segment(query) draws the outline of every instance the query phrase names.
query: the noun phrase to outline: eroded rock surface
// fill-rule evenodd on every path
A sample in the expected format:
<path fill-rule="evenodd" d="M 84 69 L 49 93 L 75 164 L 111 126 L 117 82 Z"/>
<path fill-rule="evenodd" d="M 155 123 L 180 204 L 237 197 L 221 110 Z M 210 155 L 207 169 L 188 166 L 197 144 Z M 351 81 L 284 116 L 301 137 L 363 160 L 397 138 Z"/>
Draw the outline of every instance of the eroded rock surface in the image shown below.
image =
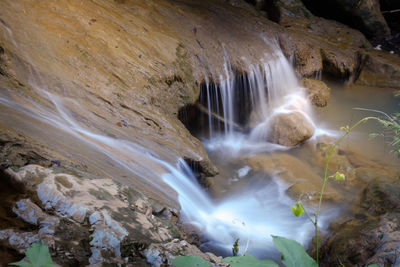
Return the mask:
<path fill-rule="evenodd" d="M 114 182 L 110 179 L 89 179 L 65 173 L 61 173 L 36 165 L 27 165 L 16 172 L 6 168 L 6 173 L 14 179 L 16 183 L 23 184 L 26 189 L 32 193 L 31 198 L 18 201 L 13 209 L 14 213 L 28 223 L 37 227 L 34 232 L 16 232 L 12 230 L 2 230 L 2 240 L 7 240 L 11 247 L 21 252 L 31 243 L 41 239 L 52 249 L 55 262 L 67 264 L 74 260 L 82 264 L 86 262 L 93 264 L 104 263 L 129 262 L 141 257 L 141 251 L 152 242 L 166 242 L 180 236 L 179 232 L 175 226 L 176 220 L 172 219 L 176 215 L 176 211 L 172 213 L 165 207 L 159 212 L 160 207 L 138 192 Z M 137 250 L 129 249 L 131 243 L 136 243 Z M 74 255 L 75 249 L 81 249 L 80 253 Z M 153 215 L 153 208 L 158 211 L 157 215 Z M 35 204 L 33 200 L 40 202 Z"/>
<path fill-rule="evenodd" d="M 325 107 L 327 104 L 330 97 L 330 88 L 323 82 L 318 80 L 312 79 L 304 78 L 300 80 L 301 84 L 306 90 L 312 103 L 316 106 L 319 107 Z"/>
<path fill-rule="evenodd" d="M 400 189 L 398 181 L 392 182 L 385 182 L 373 180 L 364 191 L 360 200 L 359 204 L 362 208 L 359 212 L 355 219 L 352 219 L 334 227 L 335 233 L 331 235 L 327 242 L 322 248 L 325 260 L 331 263 L 339 262 L 350 265 L 359 266 L 374 264 L 381 266 L 385 266 L 390 265 L 395 266 L 400 263 L 400 257 L 398 253 L 398 249 L 400 245 L 399 236 L 400 236 L 399 225 Z"/>

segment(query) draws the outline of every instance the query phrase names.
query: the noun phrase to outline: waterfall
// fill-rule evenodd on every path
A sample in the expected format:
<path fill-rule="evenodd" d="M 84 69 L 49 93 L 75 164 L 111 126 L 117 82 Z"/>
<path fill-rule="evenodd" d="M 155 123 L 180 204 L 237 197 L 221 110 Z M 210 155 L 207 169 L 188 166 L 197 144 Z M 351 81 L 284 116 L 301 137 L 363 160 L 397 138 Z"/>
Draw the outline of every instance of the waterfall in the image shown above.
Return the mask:
<path fill-rule="evenodd" d="M 264 59 L 261 59 L 259 65 L 249 65 L 246 75 L 238 75 L 232 68 L 228 57 L 225 52 L 224 74 L 219 75 L 216 85 L 207 78 L 203 87 L 203 93 L 207 96 L 202 98 L 208 112 L 209 139 L 216 139 L 221 134 L 220 125 L 215 119 L 215 114 L 223 118 L 223 134 L 225 139 L 232 138 L 236 135 L 250 130 L 249 139 L 258 142 L 263 138 L 258 138 L 262 132 L 267 132 L 269 118 L 274 114 L 295 111 L 302 113 L 312 123 L 311 109 L 310 104 L 290 64 L 278 46 L 273 44 L 274 50 L 273 54 L 266 54 Z M 251 112 L 246 119 L 240 117 L 240 113 L 243 113 L 243 108 L 250 108 Z"/>
<path fill-rule="evenodd" d="M 112 162 L 111 166 L 118 166 L 119 172 L 123 170 L 142 180 L 146 184 L 160 192 L 165 191 L 165 183 L 177 193 L 183 220 L 196 226 L 205 237 L 203 248 L 217 250 L 222 254 L 228 255 L 234 241 L 238 238 L 248 246 L 248 252 L 259 257 L 274 254 L 271 235 L 277 235 L 293 238 L 304 245 L 308 244 L 313 232 L 313 226 L 305 218 L 295 219 L 288 208 L 293 201 L 284 193 L 287 188 L 276 176 L 266 177 L 263 182 L 217 200 L 212 199 L 198 183 L 191 170 L 181 158 L 169 159 L 169 162 L 157 152 L 129 140 L 105 135 L 74 118 L 72 110 L 81 110 L 85 108 L 71 98 L 57 96 L 42 88 L 36 88 L 37 93 L 52 107 L 45 107 L 28 99 L 13 96 L 13 91 L 0 92 L 0 104 L 10 111 L 10 120 L 20 120 L 18 113 L 23 113 L 32 119 L 31 125 L 37 122 L 51 126 L 54 133 L 63 132 L 65 137 L 72 138 L 80 149 L 89 148 L 95 151 L 92 155 L 101 158 L 99 166 L 106 162 Z M 306 98 L 288 62 L 278 48 L 274 55 L 268 55 L 257 65 L 250 65 L 248 75 L 241 77 L 235 76 L 227 54 L 225 53 L 224 73 L 218 76 L 218 85 L 212 83 L 206 78 L 204 99 L 207 103 L 209 134 L 211 138 L 205 144 L 210 151 L 225 146 L 232 148 L 224 151 L 227 158 L 245 154 L 288 149 L 282 146 L 260 141 L 255 136 L 254 132 L 262 126 L 273 113 L 293 109 L 309 114 Z M 246 124 L 254 123 L 255 127 L 250 132 L 242 131 L 238 127 L 245 122 L 240 121 L 238 104 L 244 99 L 248 100 L 254 113 Z M 220 136 L 221 129 L 216 126 L 215 119 L 211 115 L 212 111 L 224 118 L 223 134 Z M 52 134 L 43 129 L 37 130 L 50 138 Z M 239 85 L 245 89 L 241 96 L 236 90 Z M 255 174 L 246 172 L 247 177 L 251 182 Z M 321 226 L 325 217 L 321 216 Z M 21 126 L 22 133 L 26 126 Z"/>

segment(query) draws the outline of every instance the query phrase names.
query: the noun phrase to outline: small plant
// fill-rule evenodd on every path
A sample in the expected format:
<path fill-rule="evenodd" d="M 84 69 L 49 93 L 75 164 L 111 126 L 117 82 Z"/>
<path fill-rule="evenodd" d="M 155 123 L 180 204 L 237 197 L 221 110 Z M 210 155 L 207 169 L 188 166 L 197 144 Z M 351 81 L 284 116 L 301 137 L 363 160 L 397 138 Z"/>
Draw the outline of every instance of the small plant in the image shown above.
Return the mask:
<path fill-rule="evenodd" d="M 234 256 L 238 256 L 239 250 L 239 246 L 238 242 L 239 244 L 239 239 L 236 239 L 236 240 L 233 245 L 232 251 L 232 255 Z"/>
<path fill-rule="evenodd" d="M 315 236 L 316 258 L 317 264 L 319 261 L 319 249 L 318 226 L 318 221 L 320 213 L 322 201 L 327 181 L 330 177 L 336 180 L 345 180 L 345 175 L 337 171 L 335 174 L 328 176 L 328 170 L 330 161 L 333 154 L 336 148 L 343 139 L 353 130 L 358 126 L 363 123 L 367 122 L 369 120 L 376 120 L 384 127 L 386 131 L 390 132 L 393 135 L 389 138 L 392 140 L 388 143 L 392 146 L 392 150 L 390 152 L 396 155 L 400 158 L 400 113 L 396 113 L 391 116 L 381 111 L 369 109 L 357 108 L 355 109 L 366 111 L 370 111 L 384 115 L 384 118 L 372 117 L 366 117 L 362 119 L 356 123 L 351 127 L 347 126 L 345 127 L 341 127 L 340 130 L 345 131 L 342 137 L 337 140 L 330 148 L 325 166 L 324 177 L 319 199 L 317 211 L 314 214 L 314 219 L 308 214 L 301 202 L 297 202 L 296 204 L 291 206 L 291 210 L 294 215 L 298 217 L 305 213 L 308 218 L 314 226 L 315 230 Z M 374 137 L 380 134 L 372 134 L 369 136 Z M 400 97 L 400 92 L 395 95 Z"/>
<path fill-rule="evenodd" d="M 352 127 L 346 126 L 339 129 L 346 132 L 330 147 L 326 163 L 325 164 L 324 177 L 320 193 L 318 205 L 317 210 L 314 214 L 314 220 L 308 213 L 301 202 L 296 202 L 295 206 L 291 206 L 291 210 L 293 214 L 297 217 L 301 216 L 304 213 L 313 225 L 315 230 L 315 238 L 316 260 L 318 266 L 319 261 L 319 247 L 318 224 L 319 216 L 320 214 L 322 201 L 325 190 L 326 184 L 329 178 L 333 178 L 337 180 L 345 180 L 345 175 L 341 173 L 337 172 L 334 175 L 328 176 L 329 163 L 336 148 L 343 139 L 353 130 L 358 126 L 363 123 L 367 122 L 367 121 L 372 119 L 380 121 L 380 119 L 376 117 L 366 117 L 355 123 Z"/>
<path fill-rule="evenodd" d="M 25 267 L 56 267 L 58 266 L 52 263 L 51 255 L 50 255 L 48 247 L 44 245 L 41 241 L 40 241 L 30 245 L 28 249 L 27 249 L 25 253 L 27 260 L 27 261 L 22 260 L 22 261 L 11 263 L 9 265 Z"/>

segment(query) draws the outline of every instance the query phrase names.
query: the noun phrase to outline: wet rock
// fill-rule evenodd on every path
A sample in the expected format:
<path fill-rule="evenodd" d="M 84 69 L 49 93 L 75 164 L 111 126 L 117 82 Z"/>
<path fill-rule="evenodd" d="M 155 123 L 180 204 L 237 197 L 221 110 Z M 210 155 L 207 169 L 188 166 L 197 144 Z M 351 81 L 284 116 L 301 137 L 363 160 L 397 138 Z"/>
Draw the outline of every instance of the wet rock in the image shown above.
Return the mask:
<path fill-rule="evenodd" d="M 289 54 L 294 56 L 296 69 L 297 73 L 301 76 L 308 77 L 314 77 L 322 68 L 324 72 L 343 78 L 348 78 L 358 74 L 360 62 L 360 49 L 372 47 L 361 33 L 340 23 L 314 16 L 307 9 L 300 0 L 280 0 L 274 3 L 279 13 L 277 22 L 286 28 L 289 40 L 293 43 L 293 51 L 288 51 Z"/>
<path fill-rule="evenodd" d="M 222 257 L 218 257 L 211 253 L 204 253 L 200 251 L 197 247 L 188 243 L 184 240 L 175 239 L 169 243 L 161 244 L 152 244 L 143 252 L 148 262 L 154 267 L 167 266 L 172 266 L 172 261 L 175 257 L 188 255 L 197 256 L 201 257 L 208 262 L 212 266 L 229 266 L 226 264 L 221 263 Z"/>
<path fill-rule="evenodd" d="M 400 233 L 400 215 L 399 211 L 400 203 L 400 189 L 399 182 L 389 183 L 378 181 L 372 181 L 364 191 L 360 200 L 360 205 L 361 209 L 356 218 L 347 221 L 334 228 L 334 233 L 322 248 L 323 262 L 338 263 L 349 265 L 362 266 L 372 264 L 377 264 L 380 266 L 396 266 L 400 261 L 398 250 L 400 243 L 399 239 Z"/>
<path fill-rule="evenodd" d="M 315 130 L 314 126 L 306 116 L 299 112 L 291 112 L 289 113 L 282 113 L 274 115 L 271 119 L 269 123 L 270 127 L 268 134 L 267 140 L 274 143 L 280 144 L 286 146 L 294 146 L 299 144 L 307 140 L 313 135 Z"/>
<path fill-rule="evenodd" d="M 323 82 L 318 80 L 312 79 L 303 78 L 302 80 L 301 78 L 301 84 L 306 90 L 306 91 L 309 95 L 309 97 L 314 105 L 318 107 L 325 107 L 327 104 L 330 97 L 330 88 Z"/>
<path fill-rule="evenodd" d="M 356 84 L 369 86 L 378 87 L 400 88 L 400 56 L 382 51 L 374 50 L 367 50 L 362 53 L 364 59 L 361 70 L 357 80 L 355 82 Z"/>
<path fill-rule="evenodd" d="M 299 75 L 305 77 L 311 77 L 316 75 L 316 73 L 322 72 L 323 66 L 323 61 L 320 49 L 319 47 L 313 44 L 305 42 L 295 42 L 293 47 L 295 63 L 296 69 Z"/>
<path fill-rule="evenodd" d="M 400 182 L 398 181 L 390 183 L 386 183 L 379 180 L 373 180 L 364 191 L 362 195 L 362 200 L 359 205 L 370 214 L 375 215 L 381 215 L 393 211 L 398 211 L 400 208 Z"/>
<path fill-rule="evenodd" d="M 273 156 L 261 155 L 254 156 L 246 159 L 247 164 L 252 167 L 253 171 L 264 172 L 279 176 L 283 182 L 287 184 L 287 188 L 286 192 L 295 200 L 300 200 L 310 205 L 316 205 L 318 202 L 319 195 L 322 185 L 323 177 L 318 175 L 307 162 L 302 161 L 297 158 L 287 154 L 281 153 Z M 328 185 L 325 190 L 324 199 L 328 201 L 341 201 L 344 196 L 328 183 Z"/>

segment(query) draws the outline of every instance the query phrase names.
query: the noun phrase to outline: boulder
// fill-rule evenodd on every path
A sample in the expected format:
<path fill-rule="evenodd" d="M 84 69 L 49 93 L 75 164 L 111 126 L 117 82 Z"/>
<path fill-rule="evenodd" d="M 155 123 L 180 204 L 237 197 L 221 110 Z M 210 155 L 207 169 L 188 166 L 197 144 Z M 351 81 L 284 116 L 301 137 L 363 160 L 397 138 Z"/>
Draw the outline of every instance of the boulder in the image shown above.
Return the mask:
<path fill-rule="evenodd" d="M 301 80 L 301 85 L 305 88 L 307 93 L 308 93 L 312 103 L 316 106 L 319 107 L 325 107 L 330 97 L 330 88 L 323 82 L 318 80 L 312 79 L 304 78 L 302 79 Z"/>
<path fill-rule="evenodd" d="M 296 111 L 292 112 L 286 113 L 279 113 L 275 115 L 270 119 L 267 139 L 268 141 L 286 146 L 294 146 L 299 144 L 305 141 L 311 137 L 314 133 L 315 129 L 312 123 L 303 113 Z"/>

